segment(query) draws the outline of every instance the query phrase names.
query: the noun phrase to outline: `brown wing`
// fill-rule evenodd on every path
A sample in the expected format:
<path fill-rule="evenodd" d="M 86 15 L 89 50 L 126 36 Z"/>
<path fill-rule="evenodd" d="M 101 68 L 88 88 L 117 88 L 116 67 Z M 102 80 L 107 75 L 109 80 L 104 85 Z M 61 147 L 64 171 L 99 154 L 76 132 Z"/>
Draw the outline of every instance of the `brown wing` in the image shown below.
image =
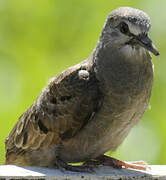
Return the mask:
<path fill-rule="evenodd" d="M 49 84 L 42 92 L 36 101 L 19 119 L 17 123 L 9 135 L 6 140 L 6 157 L 13 152 L 20 154 L 25 151 L 29 151 L 46 148 L 53 145 L 59 144 L 63 141 L 76 135 L 84 126 L 91 118 L 96 110 L 97 112 L 98 105 L 101 100 L 101 95 L 98 87 L 98 82 L 95 76 L 95 73 L 91 70 L 87 70 L 82 64 L 70 68 L 62 73 L 57 77 L 53 78 Z"/>

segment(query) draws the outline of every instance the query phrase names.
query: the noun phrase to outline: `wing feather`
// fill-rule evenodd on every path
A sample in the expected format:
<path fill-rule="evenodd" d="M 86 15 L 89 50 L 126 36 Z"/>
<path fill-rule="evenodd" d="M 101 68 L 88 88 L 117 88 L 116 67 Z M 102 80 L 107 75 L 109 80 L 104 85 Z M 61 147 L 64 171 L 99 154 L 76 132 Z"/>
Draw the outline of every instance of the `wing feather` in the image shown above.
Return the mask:
<path fill-rule="evenodd" d="M 63 141 L 76 135 L 79 131 L 91 118 L 97 110 L 98 105 L 101 101 L 101 94 L 99 89 L 98 82 L 93 71 L 88 69 L 82 64 L 70 68 L 63 72 L 58 76 L 52 79 L 49 84 L 42 92 L 34 104 L 21 116 L 13 129 L 9 135 L 6 140 L 6 156 L 12 152 L 17 153 L 25 151 L 29 151 L 47 148 L 50 146 L 59 144 Z M 83 68 L 86 73 L 82 76 L 78 75 L 84 73 L 79 73 Z"/>

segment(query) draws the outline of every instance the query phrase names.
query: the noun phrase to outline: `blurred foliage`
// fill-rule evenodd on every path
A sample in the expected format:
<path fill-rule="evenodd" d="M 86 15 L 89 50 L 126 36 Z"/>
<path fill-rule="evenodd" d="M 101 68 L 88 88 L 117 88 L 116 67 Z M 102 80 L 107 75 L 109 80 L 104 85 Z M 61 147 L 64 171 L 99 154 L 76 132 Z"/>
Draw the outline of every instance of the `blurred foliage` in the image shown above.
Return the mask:
<path fill-rule="evenodd" d="M 144 116 L 140 124 L 135 127 L 118 150 L 112 156 L 125 160 L 145 160 L 153 164 L 164 164 L 166 161 L 166 108 L 166 74 L 165 72 L 166 62 L 165 58 L 166 54 L 165 47 L 166 49 L 166 20 L 165 9 L 166 1 L 162 0 L 158 1 L 154 0 L 104 0 L 100 1 L 92 0 L 67 0 L 42 0 L 38 1 L 28 0 L 1 0 L 0 3 L 0 117 L 1 121 L 0 132 L 0 162 L 3 163 L 4 159 L 4 139 L 11 130 L 19 117 L 35 100 L 49 78 L 56 75 L 66 68 L 79 62 L 88 56 L 93 49 L 97 41 L 107 14 L 114 9 L 120 6 L 129 6 L 142 9 L 150 15 L 152 23 L 151 37 L 160 51 L 161 56 L 158 60 L 153 55 L 153 61 L 155 65 L 155 77 L 153 91 L 151 101 L 151 107 Z"/>

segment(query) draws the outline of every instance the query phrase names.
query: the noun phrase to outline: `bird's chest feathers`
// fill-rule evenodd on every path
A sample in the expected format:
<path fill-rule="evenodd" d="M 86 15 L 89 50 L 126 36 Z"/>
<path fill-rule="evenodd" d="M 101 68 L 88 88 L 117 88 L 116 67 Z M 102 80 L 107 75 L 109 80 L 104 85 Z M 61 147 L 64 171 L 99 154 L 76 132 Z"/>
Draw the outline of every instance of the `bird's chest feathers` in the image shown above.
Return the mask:
<path fill-rule="evenodd" d="M 115 56 L 113 51 L 110 55 L 108 53 L 102 61 L 98 61 L 97 64 L 97 73 L 102 80 L 103 80 L 105 88 L 109 91 L 114 92 L 120 94 L 125 94 L 136 95 L 142 93 L 148 86 L 150 87 L 152 86 L 153 76 L 152 64 L 151 61 L 150 56 L 145 56 L 141 55 L 142 51 L 136 51 L 139 53 L 135 53 L 134 52 L 135 56 L 131 55 L 126 56 L 122 53 L 126 50 L 124 49 L 123 48 L 122 52 Z"/>

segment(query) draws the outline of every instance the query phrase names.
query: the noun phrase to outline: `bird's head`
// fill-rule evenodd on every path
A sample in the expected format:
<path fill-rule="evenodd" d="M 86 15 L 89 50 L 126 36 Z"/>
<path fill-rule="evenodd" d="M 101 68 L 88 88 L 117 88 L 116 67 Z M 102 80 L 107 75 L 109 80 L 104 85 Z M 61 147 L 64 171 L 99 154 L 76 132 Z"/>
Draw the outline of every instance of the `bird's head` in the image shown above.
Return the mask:
<path fill-rule="evenodd" d="M 154 45 L 151 40 L 148 36 L 148 33 L 151 26 L 149 16 L 144 12 L 140 10 L 128 7 L 121 7 L 117 9 L 116 9 L 109 14 L 105 23 L 104 28 L 102 32 L 102 34 L 100 38 L 105 46 L 116 46 L 119 48 L 127 47 L 131 49 L 131 48 L 138 49 L 140 48 L 145 49 L 151 52 L 158 57 L 159 53 L 157 49 Z"/>

